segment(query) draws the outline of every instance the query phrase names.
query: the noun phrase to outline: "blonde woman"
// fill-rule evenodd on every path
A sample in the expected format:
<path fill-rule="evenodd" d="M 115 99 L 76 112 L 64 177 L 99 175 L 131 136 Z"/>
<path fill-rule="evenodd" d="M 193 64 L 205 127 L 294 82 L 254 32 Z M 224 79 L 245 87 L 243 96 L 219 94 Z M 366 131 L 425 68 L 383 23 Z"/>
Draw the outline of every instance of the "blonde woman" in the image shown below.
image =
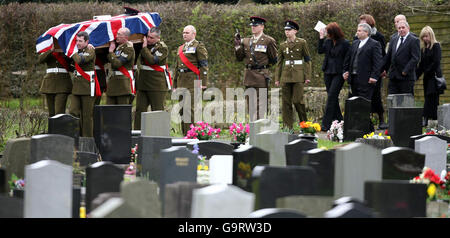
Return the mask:
<path fill-rule="evenodd" d="M 419 77 L 424 74 L 423 80 L 424 92 L 424 97 L 425 99 L 423 113 L 423 126 L 428 126 L 428 119 L 437 120 L 437 108 L 439 104 L 439 94 L 443 93 L 438 91 L 435 76 L 442 77 L 441 66 L 440 67 L 441 55 L 441 50 L 440 43 L 436 41 L 435 35 L 431 27 L 425 26 L 421 31 L 419 38 L 420 39 L 421 57 L 420 62 L 416 71 L 417 77 Z"/>

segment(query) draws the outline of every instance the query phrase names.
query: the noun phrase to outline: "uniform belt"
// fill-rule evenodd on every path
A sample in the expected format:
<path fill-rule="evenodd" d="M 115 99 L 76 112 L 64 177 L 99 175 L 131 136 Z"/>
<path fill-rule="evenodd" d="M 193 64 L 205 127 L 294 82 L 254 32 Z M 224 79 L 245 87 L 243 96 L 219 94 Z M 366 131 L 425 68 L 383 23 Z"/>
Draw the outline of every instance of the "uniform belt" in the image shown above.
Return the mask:
<path fill-rule="evenodd" d="M 139 69 L 138 68 L 137 65 L 134 65 L 133 68 L 135 70 Z"/>
<path fill-rule="evenodd" d="M 151 67 L 146 65 L 141 65 L 141 69 L 144 70 L 148 70 L 153 71 L 156 70 Z M 164 65 L 162 66 L 158 66 L 160 67 L 165 70 L 166 70 L 166 66 Z"/>
<path fill-rule="evenodd" d="M 85 71 L 85 73 L 89 75 L 93 75 L 94 73 L 94 71 Z M 77 70 L 76 72 L 76 76 L 82 76 Z"/>
<path fill-rule="evenodd" d="M 64 68 L 48 68 L 46 71 L 46 73 L 68 73 L 66 69 Z"/>
<path fill-rule="evenodd" d="M 179 69 L 178 71 L 182 73 L 193 72 L 192 70 L 188 69 Z"/>
<path fill-rule="evenodd" d="M 249 69 L 253 70 L 260 69 L 266 69 L 269 67 L 266 65 L 261 66 L 257 65 L 259 66 L 253 65 L 246 65 L 246 68 Z"/>
<path fill-rule="evenodd" d="M 114 75 L 119 76 L 125 75 L 120 71 L 114 71 Z M 132 70 L 128 70 L 128 71 L 131 77 L 133 74 Z"/>
<path fill-rule="evenodd" d="M 303 63 L 302 60 L 286 60 L 285 63 L 285 65 L 301 65 Z"/>
<path fill-rule="evenodd" d="M 95 65 L 95 70 L 101 70 L 101 68 L 97 65 Z"/>

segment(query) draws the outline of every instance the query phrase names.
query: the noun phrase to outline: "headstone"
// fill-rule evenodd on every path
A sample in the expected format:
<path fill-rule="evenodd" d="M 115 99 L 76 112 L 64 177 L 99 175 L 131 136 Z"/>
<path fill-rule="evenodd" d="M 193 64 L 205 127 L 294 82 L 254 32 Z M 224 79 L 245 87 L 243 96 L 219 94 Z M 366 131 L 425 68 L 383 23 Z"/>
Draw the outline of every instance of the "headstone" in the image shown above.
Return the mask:
<path fill-rule="evenodd" d="M 434 135 L 421 134 L 419 135 L 411 136 L 409 140 L 409 144 L 408 147 L 414 150 L 415 148 L 415 141 L 421 139 L 425 137 L 436 137 L 442 140 L 448 141 L 447 142 L 449 145 L 450 143 L 450 137 L 447 136 L 434 134 Z"/>
<path fill-rule="evenodd" d="M 322 196 L 334 196 L 335 163 L 335 155 L 334 151 L 329 150 L 317 149 L 308 150 L 305 154 L 303 166 L 308 166 L 314 169 L 317 175 L 317 195 Z"/>
<path fill-rule="evenodd" d="M 0 168 L 0 194 L 7 194 L 9 191 L 8 180 L 6 170 L 2 168 Z"/>
<path fill-rule="evenodd" d="M 254 146 L 264 149 L 270 153 L 270 159 L 269 164 L 273 166 L 286 166 L 286 154 L 284 148 L 285 145 L 288 144 L 288 135 L 277 131 L 265 131 L 256 135 Z"/>
<path fill-rule="evenodd" d="M 141 136 L 164 136 L 169 137 L 170 135 L 170 122 L 171 122 L 169 113 L 165 111 L 152 111 L 150 112 L 143 112 L 141 115 Z M 138 116 L 140 115 L 135 115 Z"/>
<path fill-rule="evenodd" d="M 383 180 L 385 181 L 371 182 L 366 182 L 365 187 L 365 199 L 370 207 L 379 213 L 379 217 L 394 218 L 426 217 L 427 186 L 424 184 L 415 184 L 408 181 L 392 180 Z"/>
<path fill-rule="evenodd" d="M 94 108 L 94 135 L 95 141 L 101 155 L 103 161 L 109 161 L 118 164 L 128 164 L 130 161 L 131 139 L 131 105 L 96 105 Z"/>
<path fill-rule="evenodd" d="M 249 143 L 250 145 L 254 145 L 256 139 L 256 135 L 264 131 L 273 130 L 278 131 L 279 129 L 279 125 L 269 119 L 260 119 L 249 123 L 250 130 L 249 135 Z"/>
<path fill-rule="evenodd" d="M 436 137 L 425 137 L 415 141 L 415 151 L 422 154 L 425 154 L 425 166 L 434 170 L 436 174 L 440 174 L 442 170 L 446 170 L 447 158 L 447 153 L 446 155 L 448 145 L 447 142 Z"/>
<path fill-rule="evenodd" d="M 372 209 L 363 205 L 359 203 L 345 203 L 337 206 L 324 213 L 324 217 L 327 218 L 374 218 L 376 217 Z"/>
<path fill-rule="evenodd" d="M 25 188 L 24 213 L 25 218 L 72 218 L 72 167 L 53 160 L 43 160 L 26 166 L 25 171 L 25 178 L 26 184 Z"/>
<path fill-rule="evenodd" d="M 98 149 L 94 138 L 92 137 L 79 137 L 79 140 L 78 151 L 85 152 L 87 152 L 99 154 L 99 150 Z"/>
<path fill-rule="evenodd" d="M 141 131 L 139 130 L 132 130 L 131 133 L 132 134 L 131 145 L 133 147 L 139 144 L 139 138 L 141 135 Z"/>
<path fill-rule="evenodd" d="M 0 195 L 0 218 L 23 218 L 24 216 L 24 204 L 23 199 L 14 197 L 9 197 L 9 195 Z"/>
<path fill-rule="evenodd" d="M 76 157 L 75 161 L 79 163 L 79 165 L 83 167 L 88 166 L 95 163 L 99 161 L 99 155 L 95 153 L 89 152 L 76 151 Z"/>
<path fill-rule="evenodd" d="M 29 164 L 30 162 L 31 151 L 30 146 L 31 138 L 18 138 L 16 139 L 9 139 L 6 144 L 3 156 L 0 161 L 2 167 L 7 169 L 7 173 L 6 175 L 8 180 L 10 179 L 12 174 L 15 174 L 17 177 L 22 178 L 24 177 L 24 171 L 25 165 Z"/>
<path fill-rule="evenodd" d="M 370 117 L 371 105 L 371 101 L 368 100 L 362 97 L 352 97 L 347 99 L 345 104 L 344 125 L 344 141 L 353 141 L 357 138 L 362 138 L 366 134 L 370 133 L 372 131 Z"/>
<path fill-rule="evenodd" d="M 237 186 L 249 192 L 252 191 L 252 176 L 253 170 L 256 166 L 261 165 L 269 165 L 269 153 L 257 147 L 253 146 L 247 146 L 234 150 L 233 155 L 233 185 Z"/>
<path fill-rule="evenodd" d="M 201 141 L 197 139 L 192 139 L 176 138 L 172 138 L 172 146 L 186 146 L 191 142 L 195 142 L 197 143 Z"/>
<path fill-rule="evenodd" d="M 331 207 L 335 208 L 334 207 L 349 203 L 356 203 L 361 205 L 367 207 L 367 203 L 363 200 L 358 199 L 353 197 L 348 196 L 344 196 L 337 199 L 333 202 L 333 206 Z"/>
<path fill-rule="evenodd" d="M 209 163 L 210 176 L 209 181 L 210 184 L 232 184 L 233 176 L 233 156 L 231 155 L 213 155 L 210 160 Z"/>
<path fill-rule="evenodd" d="M 383 168 L 382 173 L 382 179 L 385 180 L 389 179 L 392 180 L 410 180 L 417 176 L 421 173 L 423 168 L 425 164 L 425 155 L 417 152 L 409 148 L 399 147 L 390 147 L 382 150 Z"/>
<path fill-rule="evenodd" d="M 104 192 L 106 193 L 101 193 L 97 195 L 91 203 L 91 209 L 92 211 L 96 209 L 109 200 L 109 199 L 114 198 L 120 198 L 120 192 Z"/>
<path fill-rule="evenodd" d="M 48 134 L 58 134 L 68 136 L 73 138 L 74 139 L 75 147 L 78 148 L 80 133 L 79 118 L 73 117 L 72 115 L 68 114 L 58 114 L 48 119 Z"/>
<path fill-rule="evenodd" d="M 325 212 L 332 208 L 334 197 L 330 196 L 288 196 L 282 197 L 277 199 L 276 206 L 278 208 L 286 208 L 295 210 L 309 217 L 321 218 Z"/>
<path fill-rule="evenodd" d="M 304 155 L 308 150 L 317 148 L 317 142 L 314 142 L 310 140 L 301 139 L 297 139 L 285 145 L 286 165 L 301 165 L 302 159 Z"/>
<path fill-rule="evenodd" d="M 193 146 L 197 143 L 199 150 L 199 154 L 203 156 L 206 156 L 206 159 L 210 159 L 212 155 L 232 155 L 233 150 L 233 146 L 230 144 L 222 142 L 214 141 L 201 141 L 199 142 L 191 142 L 187 144 L 187 148 L 191 150 L 193 150 Z"/>
<path fill-rule="evenodd" d="M 438 126 L 439 130 L 441 130 L 445 128 L 446 130 L 450 130 L 450 104 L 448 103 L 438 106 L 438 110 L 437 114 L 438 120 Z"/>
<path fill-rule="evenodd" d="M 86 211 L 88 214 L 91 210 L 91 203 L 100 193 L 111 192 L 120 192 L 120 184 L 123 179 L 124 175 L 124 170 L 110 162 L 98 162 L 86 168 L 86 198 L 85 196 Z"/>
<path fill-rule="evenodd" d="M 414 96 L 411 94 L 389 94 L 386 99 L 387 107 L 388 109 L 394 107 L 414 107 L 415 105 Z"/>
<path fill-rule="evenodd" d="M 161 137 L 143 136 L 139 137 L 137 164 L 137 173 L 141 176 L 157 182 L 159 182 L 160 176 L 160 153 L 162 149 L 166 149 L 171 147 L 171 137 Z"/>
<path fill-rule="evenodd" d="M 151 182 L 147 180 L 140 179 L 135 181 L 129 182 L 122 182 L 121 187 L 121 196 L 127 204 L 139 213 L 139 217 L 148 218 L 161 218 L 161 206 L 158 194 L 158 186 L 155 182 Z"/>
<path fill-rule="evenodd" d="M 192 218 L 245 218 L 253 211 L 254 205 L 254 194 L 245 191 L 235 186 L 223 184 L 217 184 L 206 187 L 193 190 L 192 209 Z"/>
<path fill-rule="evenodd" d="M 201 188 L 208 185 L 199 184 L 191 182 L 175 182 L 177 183 L 168 184 L 166 185 L 165 194 L 165 200 L 164 205 L 165 203 L 164 212 L 165 210 L 164 217 L 167 218 L 190 218 L 191 216 L 192 198 L 192 194 L 194 189 Z"/>
<path fill-rule="evenodd" d="M 81 199 L 81 187 L 77 186 L 73 186 L 72 191 L 72 218 L 80 218 L 80 213 Z"/>
<path fill-rule="evenodd" d="M 315 171 L 311 167 L 301 166 L 275 167 L 276 166 L 257 166 L 253 171 L 252 178 L 253 176 L 253 192 L 256 196 L 255 205 L 255 209 L 268 208 L 272 208 L 276 206 L 276 199 L 281 197 L 293 195 L 313 195 L 317 193 L 317 179 Z"/>
<path fill-rule="evenodd" d="M 395 146 L 407 147 L 409 143 L 409 138 L 414 135 L 422 134 L 422 114 L 423 108 L 409 107 L 411 108 L 389 108 L 389 128 L 388 130 L 391 137 Z"/>
<path fill-rule="evenodd" d="M 364 138 L 358 138 L 354 141 L 357 143 L 361 143 L 365 144 L 370 145 L 380 150 L 382 150 L 386 148 L 394 146 L 393 141 L 389 139 L 382 139 Z"/>
<path fill-rule="evenodd" d="M 350 196 L 362 200 L 364 195 L 364 182 L 369 181 L 380 181 L 382 178 L 382 162 L 381 151 L 369 145 L 358 143 L 352 143 L 335 151 L 335 174 L 334 189 L 335 197 Z"/>
<path fill-rule="evenodd" d="M 161 200 L 164 202 L 165 190 L 166 185 L 180 181 L 195 182 L 197 181 L 197 169 L 198 161 L 197 156 L 185 148 L 179 147 L 170 147 L 170 148 L 162 150 L 160 154 L 160 177 L 159 184 Z M 164 214 L 164 203 L 162 211 L 163 210 L 162 214 Z"/>
<path fill-rule="evenodd" d="M 94 210 L 89 214 L 89 218 L 140 218 L 139 216 L 139 212 L 137 211 L 129 205 L 122 198 L 114 197 L 116 198 L 111 198 L 102 204 Z"/>
<path fill-rule="evenodd" d="M 307 217 L 303 214 L 297 211 L 292 209 L 280 208 L 265 208 L 263 209 L 257 210 L 251 213 L 248 217 L 249 218 L 305 218 Z"/>
<path fill-rule="evenodd" d="M 47 134 L 42 135 L 37 135 L 32 137 L 30 145 L 31 150 L 30 163 L 34 163 L 43 160 L 54 160 L 62 163 L 68 165 L 72 166 L 74 159 L 74 138 L 63 135 Z"/>

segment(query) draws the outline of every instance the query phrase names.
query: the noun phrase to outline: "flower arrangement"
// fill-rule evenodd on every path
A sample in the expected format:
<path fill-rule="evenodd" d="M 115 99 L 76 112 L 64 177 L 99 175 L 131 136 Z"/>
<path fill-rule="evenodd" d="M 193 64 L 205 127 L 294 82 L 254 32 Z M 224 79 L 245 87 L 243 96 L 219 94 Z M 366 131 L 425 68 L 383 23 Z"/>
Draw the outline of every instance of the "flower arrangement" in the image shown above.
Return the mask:
<path fill-rule="evenodd" d="M 25 180 L 22 179 L 18 177 L 13 173 L 11 176 L 11 180 L 9 181 L 10 189 L 11 190 L 17 189 L 18 190 L 24 190 L 25 184 Z"/>
<path fill-rule="evenodd" d="M 386 130 L 384 134 L 386 135 L 383 136 L 381 132 L 378 134 L 376 134 L 373 132 L 369 134 L 364 135 L 363 138 L 366 139 L 389 139 L 389 140 L 392 138 L 388 135 L 388 131 Z"/>
<path fill-rule="evenodd" d="M 327 132 L 327 138 L 332 141 L 336 141 L 341 142 L 343 141 L 343 129 L 344 121 L 338 122 L 340 121 L 336 120 L 334 121 L 333 121 L 330 128 Z"/>
<path fill-rule="evenodd" d="M 205 170 L 205 171 L 209 170 L 208 165 L 206 165 L 206 156 L 203 156 L 199 154 L 199 149 L 198 144 L 194 144 L 192 153 L 197 154 L 198 162 L 197 170 Z"/>
<path fill-rule="evenodd" d="M 190 126 L 191 129 L 187 132 L 187 135 L 183 138 L 187 139 L 191 139 L 208 140 L 215 138 L 219 138 L 219 134 L 222 130 L 219 128 L 213 128 L 206 123 L 201 121 L 195 123 L 195 127 L 193 123 Z"/>
<path fill-rule="evenodd" d="M 246 139 L 249 135 L 250 130 L 249 125 L 249 124 L 244 125 L 241 123 L 240 122 L 238 126 L 236 123 L 233 123 L 229 128 L 230 135 L 232 136 L 232 140 L 236 142 L 240 142 L 245 143 Z"/>
<path fill-rule="evenodd" d="M 410 179 L 410 183 L 421 183 L 429 185 L 427 191 L 429 201 L 440 200 L 450 200 L 450 172 L 445 172 L 445 175 L 441 177 L 436 174 L 431 168 L 424 167 L 422 173 L 411 180 Z"/>
<path fill-rule="evenodd" d="M 137 160 L 138 153 L 137 155 L 138 148 L 138 144 L 135 144 L 135 147 L 132 147 L 131 150 L 131 162 L 136 162 Z"/>
<path fill-rule="evenodd" d="M 137 156 L 138 156 L 137 152 L 138 148 L 138 144 L 135 144 L 135 147 L 132 147 L 131 150 L 131 160 L 129 166 L 126 168 L 125 173 L 124 180 L 127 181 L 131 181 L 135 179 L 136 177 L 136 170 Z"/>
<path fill-rule="evenodd" d="M 308 122 L 303 121 L 301 122 L 300 123 L 300 133 L 305 134 L 315 134 L 321 130 L 320 124 L 307 121 Z"/>
<path fill-rule="evenodd" d="M 450 130 L 440 130 L 433 128 L 427 128 L 425 133 L 423 134 L 430 135 L 437 135 L 450 136 Z"/>

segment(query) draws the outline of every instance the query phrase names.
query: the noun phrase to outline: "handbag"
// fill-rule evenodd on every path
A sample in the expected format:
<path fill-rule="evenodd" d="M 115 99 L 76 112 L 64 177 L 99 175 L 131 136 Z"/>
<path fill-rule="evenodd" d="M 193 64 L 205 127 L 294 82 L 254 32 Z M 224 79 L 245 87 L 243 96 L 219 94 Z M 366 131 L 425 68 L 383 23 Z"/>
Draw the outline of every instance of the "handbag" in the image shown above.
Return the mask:
<path fill-rule="evenodd" d="M 440 77 L 435 76 L 437 89 L 439 93 L 439 94 L 443 94 L 444 90 L 446 90 L 447 89 L 445 77 L 444 76 Z"/>

